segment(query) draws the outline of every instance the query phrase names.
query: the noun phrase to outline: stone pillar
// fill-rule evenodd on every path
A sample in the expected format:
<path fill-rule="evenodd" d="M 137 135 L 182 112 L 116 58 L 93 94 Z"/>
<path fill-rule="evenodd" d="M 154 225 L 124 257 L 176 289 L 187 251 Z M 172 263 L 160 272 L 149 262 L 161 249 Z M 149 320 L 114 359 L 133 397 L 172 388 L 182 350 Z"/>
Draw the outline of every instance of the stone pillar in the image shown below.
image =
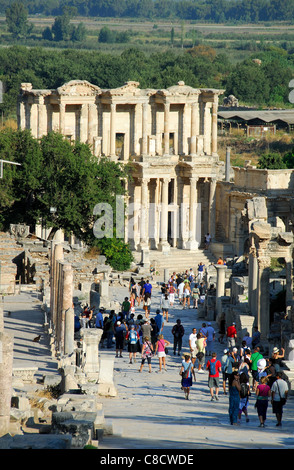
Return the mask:
<path fill-rule="evenodd" d="M 12 379 L 13 357 L 13 336 L 10 334 L 0 330 L 0 437 L 5 435 L 5 434 L 9 433 L 10 417 L 11 400 L 12 392 Z"/>
<path fill-rule="evenodd" d="M 191 139 L 190 152 L 191 156 L 195 156 L 197 152 L 197 139 L 196 137 L 199 133 L 199 104 L 197 101 L 196 103 L 192 103 L 191 110 Z"/>
<path fill-rule="evenodd" d="M 168 231 L 168 187 L 170 179 L 171 178 L 163 178 L 162 190 L 161 207 L 161 216 L 160 231 L 161 229 L 160 238 L 159 249 L 164 252 L 169 252 L 170 248 L 170 246 L 167 239 Z"/>
<path fill-rule="evenodd" d="M 115 152 L 116 134 L 115 122 L 116 110 L 116 105 L 115 103 L 111 103 L 110 108 L 110 157 L 114 158 L 115 156 Z"/>
<path fill-rule="evenodd" d="M 212 154 L 211 153 L 211 116 L 210 109 L 211 103 L 207 102 L 205 103 L 204 114 L 204 152 L 208 155 Z"/>
<path fill-rule="evenodd" d="M 57 244 L 53 247 L 52 274 L 52 278 L 51 276 L 52 283 L 50 291 L 50 313 L 51 317 L 52 325 L 53 329 L 55 330 L 57 326 L 56 324 L 57 320 L 57 310 L 58 288 L 58 271 L 59 267 L 58 264 L 59 260 L 63 260 L 63 247 L 61 244 Z M 53 301 L 51 305 L 51 300 Z M 52 249 L 51 252 L 52 254 Z M 52 299 L 51 298 L 52 295 Z"/>
<path fill-rule="evenodd" d="M 60 103 L 59 106 L 59 132 L 63 135 L 65 135 L 65 105 L 64 103 Z"/>
<path fill-rule="evenodd" d="M 88 119 L 88 105 L 86 104 L 82 104 L 80 108 L 80 127 L 79 132 L 80 136 L 80 142 L 85 143 L 86 143 L 88 136 L 88 131 L 87 127 Z"/>
<path fill-rule="evenodd" d="M 73 273 L 72 266 L 67 263 L 63 267 L 63 284 L 62 307 L 62 315 L 63 329 L 62 340 L 63 342 L 62 347 L 62 351 L 66 354 L 71 355 L 74 351 L 74 321 L 73 298 Z"/>
<path fill-rule="evenodd" d="M 212 104 L 212 120 L 211 139 L 211 152 L 213 156 L 216 156 L 217 154 L 217 116 L 218 104 L 216 100 Z M 215 100 L 217 99 L 217 97 L 215 97 Z"/>
<path fill-rule="evenodd" d="M 215 233 L 216 215 L 216 185 L 217 179 L 215 178 L 211 178 L 209 192 L 209 229 L 208 229 L 212 239 L 216 238 L 215 237 Z"/>
<path fill-rule="evenodd" d="M 101 337 L 103 333 L 102 329 L 90 328 L 84 328 L 80 330 L 83 337 L 83 349 L 85 354 L 84 358 L 85 360 L 83 368 L 84 372 L 89 380 L 98 382 L 99 372 L 99 348 L 98 348 Z"/>
<path fill-rule="evenodd" d="M 170 107 L 170 103 L 166 102 L 165 104 L 164 102 L 164 155 L 169 155 L 169 119 Z"/>
<path fill-rule="evenodd" d="M 42 96 L 39 97 L 39 102 L 37 106 L 38 110 L 38 121 L 37 134 L 38 138 L 41 138 L 45 133 L 46 135 L 47 128 L 47 124 L 46 107 L 44 103 L 44 97 Z"/>
<path fill-rule="evenodd" d="M 230 182 L 230 153 L 231 149 L 232 148 L 228 147 L 226 149 L 226 154 L 225 171 L 225 180 L 226 182 Z"/>
<path fill-rule="evenodd" d="M 257 295 L 257 324 L 258 328 L 261 333 L 261 341 L 267 341 L 268 334 L 269 332 L 270 320 L 269 316 L 270 312 L 269 305 L 270 307 L 270 294 L 269 290 L 270 268 L 270 257 L 265 256 L 261 256 L 257 258 L 258 264 L 258 272 Z"/>
<path fill-rule="evenodd" d="M 148 152 L 147 147 L 148 140 L 147 139 L 147 135 L 148 115 L 148 105 L 147 103 L 143 103 L 142 106 L 142 155 L 146 156 Z"/>
<path fill-rule="evenodd" d="M 249 308 L 253 316 L 257 318 L 257 292 L 258 270 L 258 266 L 255 247 L 251 247 L 249 251 L 249 255 L 248 278 L 248 302 Z"/>
<path fill-rule="evenodd" d="M 215 265 L 217 271 L 216 300 L 216 316 L 220 315 L 222 312 L 222 308 L 221 299 L 224 295 L 225 291 L 225 276 L 227 268 L 227 266 L 225 265 L 219 265 Z"/>
<path fill-rule="evenodd" d="M 88 136 L 87 141 L 89 145 L 93 146 L 94 142 L 94 137 L 97 137 L 98 133 L 98 127 L 97 122 L 98 112 L 96 104 L 89 104 L 88 107 Z"/>
<path fill-rule="evenodd" d="M 150 180 L 151 179 L 143 178 L 141 180 L 141 206 L 140 229 L 140 242 L 141 248 L 145 248 L 148 247 L 149 240 L 148 235 L 148 228 L 149 216 L 148 218 L 149 212 L 148 213 L 149 207 L 149 195 L 148 184 Z"/>
<path fill-rule="evenodd" d="M 197 250 L 198 248 L 198 243 L 196 240 L 196 222 L 197 206 L 198 200 L 197 187 L 198 177 L 194 176 L 190 178 L 190 191 L 189 214 L 189 237 L 188 246 L 187 248 L 191 250 Z"/>

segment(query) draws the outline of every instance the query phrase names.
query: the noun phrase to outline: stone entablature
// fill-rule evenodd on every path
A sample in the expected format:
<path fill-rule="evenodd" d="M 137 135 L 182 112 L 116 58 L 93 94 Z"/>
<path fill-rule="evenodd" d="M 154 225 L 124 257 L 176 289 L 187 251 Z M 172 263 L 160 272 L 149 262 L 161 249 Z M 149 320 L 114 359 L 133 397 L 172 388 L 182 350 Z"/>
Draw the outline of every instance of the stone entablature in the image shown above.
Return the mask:
<path fill-rule="evenodd" d="M 294 170 L 288 169 L 277 170 L 273 170 L 250 168 L 251 169 L 245 168 L 234 167 L 234 184 L 236 188 L 241 188 L 250 191 L 275 190 L 280 192 L 283 191 L 293 191 L 294 187 Z"/>

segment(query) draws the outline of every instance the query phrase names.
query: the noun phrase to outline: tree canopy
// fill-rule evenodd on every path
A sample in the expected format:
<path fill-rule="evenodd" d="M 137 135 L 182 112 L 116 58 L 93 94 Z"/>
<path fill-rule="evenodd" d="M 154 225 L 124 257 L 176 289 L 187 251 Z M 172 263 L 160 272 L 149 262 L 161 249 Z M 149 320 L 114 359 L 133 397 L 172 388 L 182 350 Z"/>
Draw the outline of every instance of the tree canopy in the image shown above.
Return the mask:
<path fill-rule="evenodd" d="M 90 246 L 96 245 L 104 255 L 105 250 L 110 262 L 118 269 L 121 261 L 130 263 L 132 257 L 129 249 L 122 239 L 117 239 L 113 236 L 110 240 L 96 239 L 93 229 L 95 221 L 94 209 L 97 204 L 103 202 L 108 204 L 113 208 L 114 220 L 116 213 L 116 196 L 124 195 L 125 191 L 121 181 L 128 176 L 127 168 L 106 158 L 98 160 L 92 154 L 89 146 L 78 142 L 71 143 L 60 134 L 51 132 L 39 141 L 33 138 L 29 131 L 15 131 L 8 129 L 0 132 L 0 154 L 2 159 L 19 162 L 21 166 L 16 167 L 5 164 L 4 177 L 0 182 L 0 203 L 1 213 L 0 222 L 3 229 L 8 228 L 10 223 L 25 223 L 31 226 L 40 223 L 47 227 L 52 227 L 53 233 L 58 229 L 63 229 L 67 233 L 71 232 Z M 50 211 L 51 207 L 56 207 L 56 214 Z M 120 247 L 120 252 L 112 247 Z"/>

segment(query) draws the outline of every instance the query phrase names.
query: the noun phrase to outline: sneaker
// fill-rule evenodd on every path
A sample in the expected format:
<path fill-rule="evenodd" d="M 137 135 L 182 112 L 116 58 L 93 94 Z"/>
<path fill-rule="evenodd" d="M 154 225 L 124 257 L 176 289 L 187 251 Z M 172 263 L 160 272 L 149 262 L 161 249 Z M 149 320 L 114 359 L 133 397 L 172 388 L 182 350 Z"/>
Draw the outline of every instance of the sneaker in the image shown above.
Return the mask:
<path fill-rule="evenodd" d="M 220 401 L 219 400 L 218 396 L 215 397 L 216 401 Z"/>
<path fill-rule="evenodd" d="M 214 397 L 211 397 L 211 401 L 214 401 Z"/>

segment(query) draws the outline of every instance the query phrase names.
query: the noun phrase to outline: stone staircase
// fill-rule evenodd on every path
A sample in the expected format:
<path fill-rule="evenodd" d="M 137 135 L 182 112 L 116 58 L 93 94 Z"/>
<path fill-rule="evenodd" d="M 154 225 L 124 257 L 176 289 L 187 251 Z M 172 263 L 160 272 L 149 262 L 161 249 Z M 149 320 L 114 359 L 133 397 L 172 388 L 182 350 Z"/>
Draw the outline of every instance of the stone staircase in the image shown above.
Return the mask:
<path fill-rule="evenodd" d="M 186 250 L 182 250 L 174 248 L 171 248 L 169 254 L 164 254 L 158 251 L 150 250 L 149 258 L 150 260 L 150 265 L 157 271 L 162 271 L 165 269 L 169 269 L 172 273 L 173 271 L 180 272 L 193 268 L 195 275 L 197 272 L 197 267 L 200 262 L 207 266 L 217 261 L 214 255 L 208 250 L 200 249 L 194 252 Z"/>

